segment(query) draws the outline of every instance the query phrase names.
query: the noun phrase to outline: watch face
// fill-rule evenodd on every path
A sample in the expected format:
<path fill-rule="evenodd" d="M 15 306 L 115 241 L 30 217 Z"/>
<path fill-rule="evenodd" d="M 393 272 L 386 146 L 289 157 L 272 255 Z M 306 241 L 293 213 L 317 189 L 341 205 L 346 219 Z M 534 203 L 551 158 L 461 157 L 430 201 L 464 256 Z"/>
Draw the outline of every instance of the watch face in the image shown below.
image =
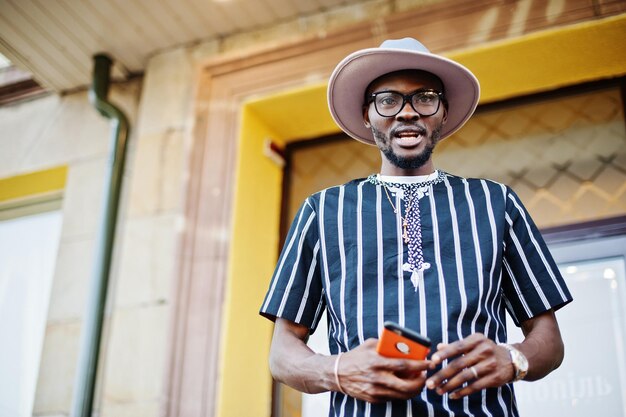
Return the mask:
<path fill-rule="evenodd" d="M 520 370 L 524 371 L 522 372 L 527 372 L 528 370 L 529 365 L 527 359 L 524 355 L 520 353 Z"/>
<path fill-rule="evenodd" d="M 509 352 L 510 356 L 515 372 L 515 374 L 512 382 L 518 381 L 524 378 L 527 374 L 529 365 L 527 358 L 523 354 L 523 353 L 511 345 L 506 344 L 502 344 Z"/>
<path fill-rule="evenodd" d="M 524 378 L 528 370 L 529 365 L 527 359 L 519 350 L 513 348 L 510 350 L 511 354 L 511 358 L 516 371 L 516 374 L 514 380 L 515 382 Z"/>

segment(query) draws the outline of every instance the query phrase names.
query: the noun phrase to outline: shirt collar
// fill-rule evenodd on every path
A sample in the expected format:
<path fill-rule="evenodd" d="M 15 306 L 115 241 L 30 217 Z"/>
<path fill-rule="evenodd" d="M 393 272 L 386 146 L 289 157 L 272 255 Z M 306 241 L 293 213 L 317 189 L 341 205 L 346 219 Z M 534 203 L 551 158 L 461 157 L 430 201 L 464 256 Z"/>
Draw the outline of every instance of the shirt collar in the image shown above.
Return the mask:
<path fill-rule="evenodd" d="M 432 173 L 427 175 L 415 176 L 393 176 L 377 174 L 380 181 L 391 183 L 402 184 L 408 184 L 433 180 L 438 177 L 438 171 L 436 170 Z"/>

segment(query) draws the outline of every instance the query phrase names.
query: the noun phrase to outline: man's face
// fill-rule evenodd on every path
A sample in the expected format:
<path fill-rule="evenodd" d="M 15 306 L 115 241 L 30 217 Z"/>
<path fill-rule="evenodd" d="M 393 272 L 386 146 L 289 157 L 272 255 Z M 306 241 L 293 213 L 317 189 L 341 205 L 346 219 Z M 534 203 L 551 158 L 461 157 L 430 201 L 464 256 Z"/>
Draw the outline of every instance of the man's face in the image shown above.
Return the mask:
<path fill-rule="evenodd" d="M 414 110 L 408 101 L 396 116 L 390 117 L 385 117 L 378 114 L 373 102 L 364 107 L 364 119 L 366 127 L 371 128 L 377 145 L 381 152 L 382 158 L 382 164 L 381 173 L 388 175 L 420 175 L 432 173 L 434 169 L 431 158 L 432 153 L 439 138 L 441 129 L 447 118 L 447 111 L 443 102 L 436 113 L 430 116 L 422 116 Z M 417 71 L 399 71 L 380 77 L 371 84 L 367 91 L 367 95 L 385 91 L 393 91 L 403 94 L 409 94 L 422 89 L 432 89 L 440 92 L 443 88 L 438 78 L 428 73 Z"/>

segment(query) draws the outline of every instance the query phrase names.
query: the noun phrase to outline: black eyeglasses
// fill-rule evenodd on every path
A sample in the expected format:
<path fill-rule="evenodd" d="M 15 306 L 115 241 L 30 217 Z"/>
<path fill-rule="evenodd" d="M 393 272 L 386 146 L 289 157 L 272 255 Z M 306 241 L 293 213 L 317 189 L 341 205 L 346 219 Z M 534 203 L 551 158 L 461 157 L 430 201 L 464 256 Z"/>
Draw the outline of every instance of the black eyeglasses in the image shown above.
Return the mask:
<path fill-rule="evenodd" d="M 433 115 L 438 111 L 444 94 L 435 90 L 423 89 L 406 95 L 393 91 L 385 91 L 373 93 L 368 97 L 368 104 L 374 101 L 375 109 L 379 115 L 385 117 L 393 117 L 400 113 L 407 102 L 410 102 L 412 109 L 420 115 L 425 117 Z"/>

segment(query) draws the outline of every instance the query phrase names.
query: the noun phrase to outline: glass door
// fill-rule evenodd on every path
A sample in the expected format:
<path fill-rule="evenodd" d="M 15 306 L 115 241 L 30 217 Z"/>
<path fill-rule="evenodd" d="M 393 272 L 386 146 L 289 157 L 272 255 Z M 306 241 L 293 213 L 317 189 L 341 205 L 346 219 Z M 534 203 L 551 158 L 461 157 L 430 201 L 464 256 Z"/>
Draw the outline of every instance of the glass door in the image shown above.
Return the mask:
<path fill-rule="evenodd" d="M 515 385 L 520 415 L 544 417 L 559 415 L 574 417 L 592 416 L 613 417 L 626 416 L 626 237 L 612 237 L 598 240 L 552 245 L 551 250 L 574 297 L 574 302 L 556 312 L 565 346 L 565 358 L 560 368 L 542 380 L 532 383 L 520 382 Z M 510 322 L 509 327 L 510 341 L 518 341 L 522 339 L 521 331 Z"/>

